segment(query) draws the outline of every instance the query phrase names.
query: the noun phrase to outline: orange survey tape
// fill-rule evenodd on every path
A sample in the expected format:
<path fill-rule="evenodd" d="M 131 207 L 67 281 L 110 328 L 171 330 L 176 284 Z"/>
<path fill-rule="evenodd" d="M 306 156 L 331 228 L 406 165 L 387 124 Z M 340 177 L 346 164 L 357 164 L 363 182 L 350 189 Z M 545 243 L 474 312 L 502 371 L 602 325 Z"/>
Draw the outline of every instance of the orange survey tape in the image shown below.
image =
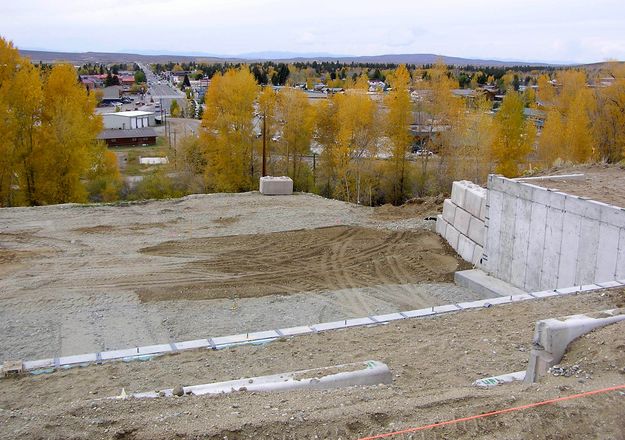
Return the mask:
<path fill-rule="evenodd" d="M 521 406 L 504 409 L 467 417 L 450 420 L 413 428 L 361 438 L 358 440 L 372 440 L 390 437 L 392 436 L 416 432 L 430 429 L 441 426 L 449 425 L 472 420 L 517 411 L 574 399 L 585 397 L 592 395 L 601 394 L 621 389 L 625 389 L 625 384 L 617 386 L 601 389 L 544 401 L 534 403 Z"/>

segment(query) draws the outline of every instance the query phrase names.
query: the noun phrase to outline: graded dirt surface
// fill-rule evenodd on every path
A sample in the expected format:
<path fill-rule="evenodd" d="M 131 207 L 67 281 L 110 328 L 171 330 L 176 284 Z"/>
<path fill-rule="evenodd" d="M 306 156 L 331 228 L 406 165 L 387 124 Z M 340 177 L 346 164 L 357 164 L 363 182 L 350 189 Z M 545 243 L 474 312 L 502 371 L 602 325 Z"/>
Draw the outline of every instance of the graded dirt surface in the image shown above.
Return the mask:
<path fill-rule="evenodd" d="M 615 205 L 621 207 L 625 207 L 625 169 L 617 165 L 581 165 L 577 166 L 545 171 L 540 174 L 551 175 L 584 174 L 581 178 L 542 180 L 526 181 L 532 184 L 578 196 L 587 197 L 594 200 Z"/>
<path fill-rule="evenodd" d="M 0 438 L 93 439 L 355 439 L 494 411 L 625 384 L 624 322 L 596 331 L 573 342 L 561 365 L 579 364 L 583 372 L 579 377 L 545 377 L 538 384 L 513 383 L 482 390 L 471 385 L 476 379 L 523 370 L 527 365 L 536 320 L 622 307 L 625 303 L 625 289 L 607 290 L 458 312 L 436 317 L 403 320 L 379 326 L 325 332 L 275 341 L 264 345 L 238 347 L 217 351 L 205 350 L 160 357 L 146 362 L 118 362 L 39 375 L 0 380 Z M 625 439 L 625 389 L 576 399 L 394 437 L 398 439 Z M 394 374 L 392 385 L 347 388 L 334 390 L 269 393 L 238 392 L 219 396 L 189 396 L 140 400 L 107 400 L 121 392 L 133 393 L 343 364 L 374 359 L 386 363 Z"/>
<path fill-rule="evenodd" d="M 170 272 L 187 275 L 187 279 L 172 286 L 168 283 L 164 286 L 154 285 L 137 290 L 141 301 L 170 300 L 180 298 L 180 291 L 186 299 L 242 298 L 302 292 L 317 292 L 379 285 L 428 282 L 451 282 L 459 262 L 435 233 L 427 231 L 396 231 L 346 226 L 261 234 L 228 236 L 167 242 L 140 250 L 144 254 L 175 259 L 185 258 L 189 262 L 174 266 L 164 262 Z"/>
<path fill-rule="evenodd" d="M 257 193 L 200 195 L 171 200 L 107 205 L 69 205 L 0 209 L 0 361 L 15 359 L 28 360 L 87 353 L 312 324 L 415 309 L 481 298 L 476 294 L 451 283 L 453 271 L 467 266 L 432 230 L 434 222 L 424 220 L 425 213 L 401 208 L 380 218 L 380 210 L 304 194 L 282 197 L 266 197 Z M 436 201 L 429 201 L 430 209 L 436 209 Z"/>

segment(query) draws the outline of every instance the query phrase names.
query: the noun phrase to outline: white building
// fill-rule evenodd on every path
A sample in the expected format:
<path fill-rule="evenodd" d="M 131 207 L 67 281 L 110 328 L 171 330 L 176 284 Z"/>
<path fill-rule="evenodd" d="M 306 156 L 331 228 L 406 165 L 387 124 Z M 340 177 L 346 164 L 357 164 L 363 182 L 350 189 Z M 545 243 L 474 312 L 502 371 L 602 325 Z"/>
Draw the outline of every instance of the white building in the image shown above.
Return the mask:
<path fill-rule="evenodd" d="M 139 111 L 122 111 L 124 112 L 107 113 L 102 115 L 105 129 L 133 129 L 151 127 L 155 125 L 155 116 L 153 112 Z"/>

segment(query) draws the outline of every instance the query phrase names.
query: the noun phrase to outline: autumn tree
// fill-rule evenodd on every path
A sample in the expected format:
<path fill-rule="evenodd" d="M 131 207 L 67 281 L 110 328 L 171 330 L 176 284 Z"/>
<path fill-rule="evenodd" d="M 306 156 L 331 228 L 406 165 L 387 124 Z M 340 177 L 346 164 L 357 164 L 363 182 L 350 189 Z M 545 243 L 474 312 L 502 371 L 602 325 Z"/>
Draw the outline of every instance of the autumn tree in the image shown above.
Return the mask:
<path fill-rule="evenodd" d="M 253 130 L 254 104 L 258 91 L 257 84 L 253 76 L 247 68 L 229 69 L 224 75 L 219 73 L 214 76 L 205 96 L 206 108 L 203 115 L 201 139 L 204 146 L 207 163 L 205 171 L 205 175 L 208 187 L 213 190 L 231 192 L 251 189 L 255 186 L 254 177 L 254 163 L 255 159 Z"/>
<path fill-rule="evenodd" d="M 527 156 L 531 152 L 535 136 L 535 130 L 533 124 L 524 120 L 524 112 L 523 101 L 519 93 L 509 90 L 506 94 L 498 113 L 495 118 L 494 131 L 494 135 L 491 154 L 496 164 L 496 172 L 500 173 L 507 177 L 514 177 L 519 175 L 520 167 L 526 163 Z"/>
<path fill-rule="evenodd" d="M 265 86 L 260 94 L 258 98 L 258 112 L 261 122 L 260 130 L 262 146 L 261 155 L 262 165 L 261 175 L 264 176 L 268 174 L 268 165 L 272 175 L 275 171 L 272 166 L 271 155 L 272 152 L 268 140 L 273 138 L 277 128 L 276 114 L 277 100 L 277 96 L 272 86 Z"/>
<path fill-rule="evenodd" d="M 596 104 L 592 118 L 593 132 L 596 144 L 596 153 L 599 159 L 612 163 L 619 162 L 625 158 L 625 63 L 610 62 L 603 73 L 612 80 L 609 86 L 598 89 L 596 93 Z"/>
<path fill-rule="evenodd" d="M 391 144 L 390 177 L 392 183 L 391 198 L 392 203 L 397 204 L 403 203 L 406 197 L 407 181 L 407 155 L 410 150 L 412 139 L 409 129 L 412 121 L 412 106 L 408 88 L 410 81 L 410 75 L 405 66 L 401 65 L 390 77 L 392 91 L 386 96 L 385 103 L 388 110 L 386 121 L 386 134 Z"/>
<path fill-rule="evenodd" d="M 310 152 L 310 145 L 313 134 L 315 118 L 314 109 L 309 102 L 305 92 L 298 89 L 288 88 L 282 90 L 278 96 L 279 112 L 283 121 L 280 143 L 282 156 L 284 160 L 284 169 L 287 175 L 292 178 L 296 187 L 305 190 L 309 187 L 306 177 L 307 165 L 302 163 L 302 157 Z"/>

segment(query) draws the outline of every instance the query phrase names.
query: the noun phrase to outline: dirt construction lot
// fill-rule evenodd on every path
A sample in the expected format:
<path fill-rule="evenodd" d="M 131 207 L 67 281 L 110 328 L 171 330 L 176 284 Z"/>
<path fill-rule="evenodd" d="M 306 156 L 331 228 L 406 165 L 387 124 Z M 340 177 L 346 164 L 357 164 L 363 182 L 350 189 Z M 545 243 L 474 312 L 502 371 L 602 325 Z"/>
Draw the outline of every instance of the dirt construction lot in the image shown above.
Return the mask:
<path fill-rule="evenodd" d="M 470 385 L 475 379 L 522 370 L 527 366 L 534 324 L 538 319 L 625 306 L 625 290 L 612 290 L 460 312 L 434 318 L 409 319 L 385 325 L 300 336 L 259 346 L 248 346 L 217 351 L 205 350 L 161 357 L 147 362 L 119 362 L 21 378 L 0 380 L 0 438 L 15 439 L 263 439 L 351 439 L 439 422 L 625 384 L 625 323 L 621 322 L 584 336 L 574 343 L 561 364 L 568 367 L 578 365 L 580 370 L 575 377 L 548 377 L 533 386 L 518 382 L 485 390 Z M 475 420 L 392 438 L 403 439 L 625 439 L 625 389 L 479 420 Z M 392 385 L 347 388 L 338 390 L 267 393 L 240 392 L 217 396 L 195 396 L 117 401 L 104 398 L 120 394 L 122 387 L 129 393 L 155 390 L 368 360 L 384 361 L 394 374 Z"/>
<path fill-rule="evenodd" d="M 445 243 L 429 230 L 433 222 L 422 219 L 437 211 L 437 203 L 412 204 L 403 208 L 367 208 L 304 194 L 285 197 L 264 197 L 256 193 L 232 195 L 198 195 L 181 199 L 112 206 L 90 206 L 68 205 L 0 210 L 0 363 L 7 359 L 33 359 L 108 350 L 310 324 L 418 308 L 477 298 L 475 294 L 450 284 L 453 272 L 463 264 Z"/>

